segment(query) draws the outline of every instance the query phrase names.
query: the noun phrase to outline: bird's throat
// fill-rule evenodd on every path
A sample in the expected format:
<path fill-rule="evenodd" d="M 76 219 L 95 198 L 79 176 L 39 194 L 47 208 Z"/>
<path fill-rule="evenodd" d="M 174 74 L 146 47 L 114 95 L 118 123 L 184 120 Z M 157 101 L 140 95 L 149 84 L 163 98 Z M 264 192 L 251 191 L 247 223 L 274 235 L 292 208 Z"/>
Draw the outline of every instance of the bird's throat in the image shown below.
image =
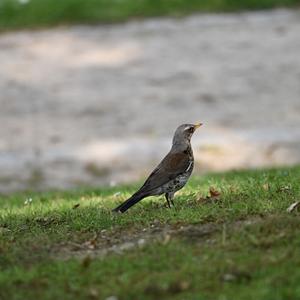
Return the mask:
<path fill-rule="evenodd" d="M 190 141 L 183 141 L 179 142 L 175 142 L 175 143 L 173 142 L 172 146 L 172 150 L 178 152 L 183 152 L 187 151 L 192 153 L 192 149 Z"/>

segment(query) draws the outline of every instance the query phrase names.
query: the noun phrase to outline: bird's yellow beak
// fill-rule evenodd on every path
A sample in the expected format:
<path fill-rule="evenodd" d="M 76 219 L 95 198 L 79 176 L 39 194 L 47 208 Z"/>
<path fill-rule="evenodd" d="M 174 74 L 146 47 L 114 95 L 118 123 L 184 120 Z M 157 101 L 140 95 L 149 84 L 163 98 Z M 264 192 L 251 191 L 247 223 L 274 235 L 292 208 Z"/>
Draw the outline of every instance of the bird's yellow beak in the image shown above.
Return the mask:
<path fill-rule="evenodd" d="M 196 129 L 203 125 L 203 123 L 199 123 L 201 122 L 194 124 L 195 129 Z"/>

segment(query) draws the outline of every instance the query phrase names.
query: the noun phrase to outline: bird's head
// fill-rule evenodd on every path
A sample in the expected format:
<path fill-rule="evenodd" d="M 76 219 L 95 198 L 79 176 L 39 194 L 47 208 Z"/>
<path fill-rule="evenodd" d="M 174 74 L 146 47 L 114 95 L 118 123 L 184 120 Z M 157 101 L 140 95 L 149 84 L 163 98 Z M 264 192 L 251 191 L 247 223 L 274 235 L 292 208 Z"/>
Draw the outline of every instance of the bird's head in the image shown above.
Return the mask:
<path fill-rule="evenodd" d="M 197 123 L 195 124 L 183 124 L 178 127 L 175 132 L 173 139 L 173 145 L 178 144 L 184 144 L 189 143 L 192 136 L 196 129 L 203 125 L 202 123 Z"/>

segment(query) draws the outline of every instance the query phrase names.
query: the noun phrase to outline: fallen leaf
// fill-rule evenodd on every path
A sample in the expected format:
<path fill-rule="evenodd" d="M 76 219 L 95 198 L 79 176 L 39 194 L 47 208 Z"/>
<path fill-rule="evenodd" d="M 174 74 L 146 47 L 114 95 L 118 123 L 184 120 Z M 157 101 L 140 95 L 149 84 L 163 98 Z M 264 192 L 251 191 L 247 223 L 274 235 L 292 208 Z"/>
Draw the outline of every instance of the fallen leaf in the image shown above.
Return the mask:
<path fill-rule="evenodd" d="M 211 187 L 209 191 L 210 193 L 210 197 L 213 198 L 219 197 L 221 194 L 221 193 L 212 187 Z"/>
<path fill-rule="evenodd" d="M 221 193 L 212 187 L 210 187 L 209 194 L 208 196 L 204 197 L 200 196 L 197 200 L 197 202 L 202 202 L 207 203 L 209 201 L 214 200 L 218 200 L 218 199 L 221 194 Z"/>
<path fill-rule="evenodd" d="M 263 188 L 264 190 L 269 191 L 270 190 L 270 186 L 269 183 L 265 183 L 264 185 L 263 183 Z"/>
<path fill-rule="evenodd" d="M 94 240 L 90 240 L 89 243 L 89 248 L 91 249 L 95 249 L 96 245 L 96 239 L 92 239 Z"/>
<path fill-rule="evenodd" d="M 81 205 L 78 203 L 76 204 L 72 207 L 72 209 L 76 209 Z"/>
<path fill-rule="evenodd" d="M 292 204 L 287 208 L 287 212 L 291 213 L 292 212 L 299 207 L 300 201 L 296 201 L 298 202 L 295 202 Z"/>
<path fill-rule="evenodd" d="M 86 247 L 92 250 L 96 248 L 97 243 L 97 239 L 98 237 L 96 233 L 95 235 L 92 239 L 85 242 L 84 245 Z"/>

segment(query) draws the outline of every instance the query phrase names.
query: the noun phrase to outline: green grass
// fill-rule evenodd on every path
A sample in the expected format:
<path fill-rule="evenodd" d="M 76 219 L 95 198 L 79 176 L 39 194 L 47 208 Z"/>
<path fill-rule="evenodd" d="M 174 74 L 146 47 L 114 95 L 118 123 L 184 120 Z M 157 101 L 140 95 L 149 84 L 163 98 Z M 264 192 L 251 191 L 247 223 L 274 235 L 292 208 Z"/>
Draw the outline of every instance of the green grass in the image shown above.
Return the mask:
<path fill-rule="evenodd" d="M 0 299 L 105 299 L 110 296 L 115 296 L 119 299 L 259 299 L 300 299 L 300 257 L 299 253 L 300 239 L 300 221 L 298 212 L 287 213 L 286 209 L 294 202 L 300 199 L 300 166 L 292 168 L 233 172 L 194 177 L 175 199 L 176 207 L 171 209 L 165 208 L 163 197 L 147 198 L 123 215 L 111 214 L 111 209 L 131 194 L 138 185 L 103 189 L 89 189 L 66 192 L 32 193 L 22 193 L 0 198 Z M 104 247 L 135 242 L 145 238 L 146 243 L 127 250 L 112 251 L 105 255 L 100 254 Z M 211 186 L 220 192 L 220 196 L 213 198 L 208 197 Z M 32 198 L 31 204 L 24 204 L 27 198 Z"/>
<path fill-rule="evenodd" d="M 122 22 L 134 18 L 140 18 L 160 16 L 182 16 L 197 12 L 221 12 L 266 9 L 280 7 L 299 7 L 300 0 L 187 0 L 86 0 L 29 0 L 25 4 L 19 3 L 23 0 L 0 0 L 0 29 L 4 30 L 24 28 L 32 28 L 50 26 L 62 24 L 89 23 L 100 23 Z"/>

